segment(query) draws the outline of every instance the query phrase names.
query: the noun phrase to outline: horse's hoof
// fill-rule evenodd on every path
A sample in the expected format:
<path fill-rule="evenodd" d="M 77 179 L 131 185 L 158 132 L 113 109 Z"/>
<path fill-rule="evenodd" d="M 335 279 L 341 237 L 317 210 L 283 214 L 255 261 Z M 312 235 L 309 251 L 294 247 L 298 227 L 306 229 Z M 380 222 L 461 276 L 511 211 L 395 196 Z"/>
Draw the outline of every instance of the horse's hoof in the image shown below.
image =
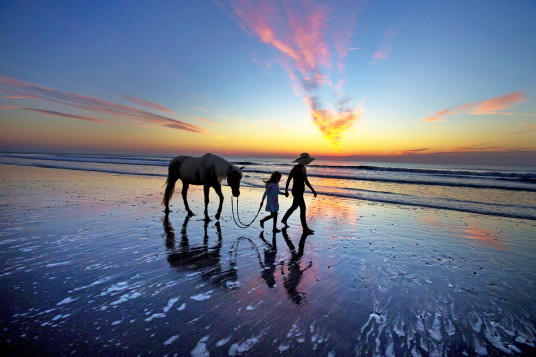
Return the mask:
<path fill-rule="evenodd" d="M 218 212 L 215 216 L 216 220 L 219 220 L 220 219 L 220 215 Z"/>
<path fill-rule="evenodd" d="M 204 221 L 205 219 L 205 222 L 209 222 L 212 220 L 208 217 L 209 216 L 205 217 Z"/>
<path fill-rule="evenodd" d="M 189 217 L 196 215 L 191 211 L 189 211 L 187 212 Z"/>

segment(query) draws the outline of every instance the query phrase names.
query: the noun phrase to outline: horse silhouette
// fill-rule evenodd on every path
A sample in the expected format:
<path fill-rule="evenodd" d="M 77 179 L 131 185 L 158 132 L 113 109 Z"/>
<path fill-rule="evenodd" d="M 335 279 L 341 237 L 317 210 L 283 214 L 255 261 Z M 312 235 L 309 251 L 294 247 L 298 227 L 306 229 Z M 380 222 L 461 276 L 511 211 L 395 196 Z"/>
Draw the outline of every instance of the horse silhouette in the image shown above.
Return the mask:
<path fill-rule="evenodd" d="M 242 169 L 230 163 L 226 160 L 214 154 L 208 153 L 200 157 L 179 156 L 171 160 L 168 167 L 168 173 L 165 192 L 162 203 L 165 207 L 165 214 L 168 215 L 170 211 L 169 204 L 175 189 L 175 183 L 179 179 L 183 182 L 182 194 L 184 205 L 189 217 L 195 215 L 190 209 L 187 200 L 187 192 L 190 185 L 203 185 L 204 191 L 204 199 L 205 207 L 204 212 L 206 221 L 210 221 L 208 214 L 209 192 L 211 187 L 214 189 L 219 197 L 219 206 L 215 218 L 219 220 L 221 213 L 224 198 L 221 189 L 221 183 L 224 178 L 227 178 L 227 183 L 231 187 L 233 196 L 237 198 L 240 194 L 240 181 L 242 177 Z"/>

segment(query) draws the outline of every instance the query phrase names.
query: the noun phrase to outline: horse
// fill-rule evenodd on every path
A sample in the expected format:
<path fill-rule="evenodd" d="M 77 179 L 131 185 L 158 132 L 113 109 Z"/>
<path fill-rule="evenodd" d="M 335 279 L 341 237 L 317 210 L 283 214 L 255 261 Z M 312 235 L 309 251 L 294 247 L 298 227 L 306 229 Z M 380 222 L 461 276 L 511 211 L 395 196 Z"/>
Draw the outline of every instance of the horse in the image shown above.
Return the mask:
<path fill-rule="evenodd" d="M 210 153 L 208 153 L 200 157 L 179 156 L 171 160 L 168 167 L 168 176 L 165 184 L 166 188 L 162 203 L 165 207 L 165 211 L 166 217 L 169 213 L 169 203 L 173 195 L 176 182 L 179 178 L 182 182 L 182 195 L 184 204 L 189 217 L 195 215 L 190 209 L 187 200 L 187 192 L 190 185 L 203 185 L 204 189 L 204 199 L 205 207 L 204 212 L 206 221 L 210 221 L 208 214 L 209 192 L 211 186 L 219 197 L 219 206 L 215 218 L 219 220 L 221 213 L 224 198 L 221 189 L 221 183 L 224 178 L 227 178 L 227 183 L 231 188 L 233 197 L 239 197 L 240 193 L 240 181 L 242 177 L 242 170 L 244 167 L 239 168 L 220 157 Z"/>

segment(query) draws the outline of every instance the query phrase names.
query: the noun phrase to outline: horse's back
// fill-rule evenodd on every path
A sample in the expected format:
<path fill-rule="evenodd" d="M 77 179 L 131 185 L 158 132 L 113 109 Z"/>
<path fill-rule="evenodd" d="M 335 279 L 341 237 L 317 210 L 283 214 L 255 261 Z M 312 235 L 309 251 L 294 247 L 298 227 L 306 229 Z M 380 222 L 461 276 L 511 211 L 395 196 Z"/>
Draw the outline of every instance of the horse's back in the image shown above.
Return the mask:
<path fill-rule="evenodd" d="M 195 185 L 201 185 L 207 183 L 216 181 L 220 182 L 226 174 L 225 168 L 228 167 L 228 162 L 224 159 L 216 155 L 208 153 L 200 157 L 183 156 L 179 156 L 172 160 L 180 163 L 180 176 L 183 181 L 184 182 Z"/>

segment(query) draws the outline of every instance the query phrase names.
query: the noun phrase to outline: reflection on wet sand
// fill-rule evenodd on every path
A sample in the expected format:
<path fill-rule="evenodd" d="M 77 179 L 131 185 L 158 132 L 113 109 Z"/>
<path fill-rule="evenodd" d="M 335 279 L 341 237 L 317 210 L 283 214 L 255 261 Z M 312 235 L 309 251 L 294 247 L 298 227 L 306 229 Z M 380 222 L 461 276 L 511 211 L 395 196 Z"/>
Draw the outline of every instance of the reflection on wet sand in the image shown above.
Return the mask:
<path fill-rule="evenodd" d="M 208 222 L 204 223 L 204 235 L 202 245 L 196 246 L 191 246 L 189 240 L 187 232 L 187 228 L 190 217 L 186 217 L 181 228 L 181 239 L 180 244 L 177 248 L 174 228 L 168 217 L 164 217 L 163 222 L 166 239 L 165 245 L 168 251 L 168 263 L 173 267 L 180 270 L 192 270 L 199 273 L 202 278 L 211 282 L 218 286 L 230 288 L 237 286 L 237 282 L 238 278 L 236 269 L 232 261 L 226 269 L 222 266 L 220 251 L 222 246 L 222 234 L 219 221 L 215 225 L 218 239 L 217 244 L 213 246 L 209 246 Z"/>
<path fill-rule="evenodd" d="M 297 252 L 294 245 L 288 236 L 287 227 L 282 230 L 284 239 L 290 250 L 291 256 L 287 264 L 287 272 L 285 273 L 285 268 L 283 263 L 282 268 L 283 284 L 291 301 L 298 305 L 304 304 L 306 301 L 305 292 L 297 290 L 302 278 L 304 272 L 313 266 L 311 260 L 302 270 L 301 259 L 304 253 L 305 242 L 309 234 L 303 233 L 300 239 Z"/>
<path fill-rule="evenodd" d="M 276 235 L 274 232 L 272 239 L 272 243 L 269 243 L 264 237 L 264 232 L 261 232 L 259 237 L 265 244 L 267 246 L 264 250 L 264 259 L 261 263 L 261 270 L 262 268 L 261 276 L 266 283 L 269 288 L 273 288 L 276 282 L 275 275 L 276 264 L 277 248 L 276 239 Z"/>
<path fill-rule="evenodd" d="M 461 219 L 466 228 L 458 233 L 459 236 L 470 240 L 474 243 L 480 246 L 500 251 L 504 251 L 506 247 L 505 243 L 507 240 L 505 236 L 500 233 L 500 227 L 482 227 L 481 222 L 474 218 L 469 217 L 465 217 Z M 435 230 L 442 230 L 451 225 L 451 222 L 443 222 L 432 216 L 420 216 L 419 220 Z"/>

